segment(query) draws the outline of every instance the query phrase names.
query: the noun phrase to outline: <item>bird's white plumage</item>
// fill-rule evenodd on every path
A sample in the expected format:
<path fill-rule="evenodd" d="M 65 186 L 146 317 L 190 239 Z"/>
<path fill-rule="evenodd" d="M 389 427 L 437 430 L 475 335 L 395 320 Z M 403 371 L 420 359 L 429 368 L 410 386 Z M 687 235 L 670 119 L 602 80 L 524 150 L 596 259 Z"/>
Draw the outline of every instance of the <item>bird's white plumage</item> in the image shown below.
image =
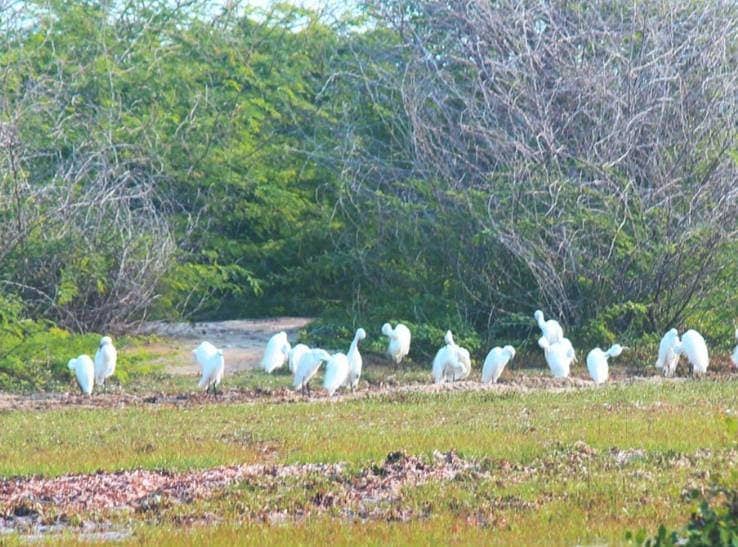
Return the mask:
<path fill-rule="evenodd" d="M 357 387 L 361 375 L 363 362 L 362 357 L 358 349 L 358 343 L 366 338 L 366 333 L 363 328 L 359 328 L 356 332 L 347 354 L 350 368 L 347 380 L 347 384 L 352 390 Z"/>
<path fill-rule="evenodd" d="M 94 358 L 95 384 L 100 386 L 104 385 L 106 379 L 113 375 L 115 371 L 117 359 L 117 351 L 113 344 L 112 339 L 108 336 L 102 337 Z"/>
<path fill-rule="evenodd" d="M 400 323 L 393 329 L 389 323 L 385 323 L 381 328 L 382 333 L 389 338 L 387 353 L 392 360 L 398 365 L 409 352 L 411 341 L 411 332 L 404 324 Z"/>
<path fill-rule="evenodd" d="M 224 374 L 224 358 L 223 351 L 217 348 L 211 343 L 204 341 L 192 352 L 201 369 L 201 378 L 197 387 L 208 389 L 212 387 L 214 391 L 221 382 Z"/>
<path fill-rule="evenodd" d="M 470 374 L 471 368 L 471 362 L 468 350 L 455 344 L 451 331 L 447 331 L 444 337 L 446 345 L 439 349 L 433 361 L 432 373 L 436 385 L 445 381 L 453 381 L 465 379 Z"/>
<path fill-rule="evenodd" d="M 550 343 L 546 337 L 542 336 L 538 341 L 539 346 L 543 349 L 546 361 L 554 377 L 559 378 L 565 378 L 569 376 L 571 363 L 575 360 L 575 354 L 572 344 L 568 339 L 564 338 L 560 341 L 556 343 Z"/>
<path fill-rule="evenodd" d="M 556 321 L 552 319 L 544 320 L 544 313 L 540 310 L 536 310 L 534 313 L 534 317 L 543 335 L 551 345 L 561 341 L 564 338 L 562 326 Z"/>
<path fill-rule="evenodd" d="M 91 358 L 87 355 L 83 354 L 68 361 L 68 368 L 75 373 L 75 377 L 82 393 L 89 396 L 92 392 L 94 385 L 94 377 L 95 375 L 94 364 Z"/>
<path fill-rule="evenodd" d="M 261 361 L 261 366 L 265 372 L 270 373 L 283 366 L 288 357 L 291 348 L 287 338 L 286 332 L 282 331 L 271 337 L 266 346 L 264 354 Z"/>
<path fill-rule="evenodd" d="M 294 388 L 303 390 L 309 387 L 309 382 L 315 375 L 319 369 L 322 362 L 330 360 L 330 355 L 324 350 L 315 348 L 307 351 L 302 356 L 297 364 L 293 379 L 293 384 Z"/>
<path fill-rule="evenodd" d="M 657 363 L 656 361 L 655 367 L 662 370 L 664 375 L 668 377 L 673 376 L 679 361 L 679 355 L 677 348 L 680 342 L 677 329 L 672 328 L 663 336 L 660 342 Z"/>
<path fill-rule="evenodd" d="M 298 344 L 293 346 L 289 352 L 288 359 L 288 363 L 291 373 L 295 374 L 298 365 L 303 355 L 311 349 L 307 345 L 303 344 Z"/>
<path fill-rule="evenodd" d="M 496 383 L 508 362 L 515 356 L 515 349 L 509 345 L 502 347 L 494 347 L 488 354 L 483 365 L 482 378 L 482 383 Z"/>
<path fill-rule="evenodd" d="M 345 384 L 348 378 L 350 370 L 350 366 L 347 356 L 342 353 L 336 353 L 330 357 L 327 363 L 323 386 L 329 396 L 332 396 L 341 386 Z"/>
<path fill-rule="evenodd" d="M 595 384 L 600 384 L 606 382 L 609 376 L 609 371 L 608 358 L 620 356 L 624 348 L 618 344 L 615 344 L 606 351 L 604 351 L 598 347 L 590 351 L 586 359 L 587 368 Z"/>
<path fill-rule="evenodd" d="M 731 357 L 731 359 L 735 367 L 738 367 L 738 345 L 736 345 L 736 346 L 733 353 Z M 736 329 L 735 333 L 735 337 L 737 341 L 738 339 L 738 329 Z"/>
<path fill-rule="evenodd" d="M 678 352 L 686 357 L 691 364 L 694 375 L 701 375 L 706 373 L 709 363 L 709 356 L 707 346 L 704 339 L 700 333 L 694 330 L 689 330 L 681 336 L 681 342 L 677 347 Z"/>
<path fill-rule="evenodd" d="M 565 349 L 566 355 L 571 358 L 572 362 L 577 362 L 576 352 L 570 340 L 564 337 L 558 342 L 563 345 Z"/>

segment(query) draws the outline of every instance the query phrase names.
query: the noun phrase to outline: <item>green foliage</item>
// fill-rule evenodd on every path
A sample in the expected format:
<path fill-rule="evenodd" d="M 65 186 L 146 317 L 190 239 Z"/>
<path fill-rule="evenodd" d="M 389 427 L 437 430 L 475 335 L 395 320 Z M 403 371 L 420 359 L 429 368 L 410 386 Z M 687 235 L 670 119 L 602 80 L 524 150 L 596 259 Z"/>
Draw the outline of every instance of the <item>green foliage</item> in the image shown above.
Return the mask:
<path fill-rule="evenodd" d="M 131 3 L 121 14 L 115 1 L 29 1 L 23 24 L 3 25 L 0 61 L 5 101 L 0 106 L 0 123 L 16 123 L 19 150 L 0 149 L 0 186 L 11 198 L 16 188 L 29 189 L 20 199 L 0 199 L 0 220 L 9 241 L 19 230 L 23 236 L 6 249 L 0 243 L 0 277 L 18 298 L 0 310 L 0 319 L 23 302 L 27 316 L 40 321 L 34 335 L 43 339 L 46 319 L 78 332 L 136 320 L 142 316 L 214 318 L 288 314 L 322 314 L 305 335 L 313 344 L 346 348 L 357 325 L 374 334 L 387 319 L 401 319 L 413 330 L 413 354 L 422 359 L 433 357 L 447 328 L 478 357 L 493 344 L 534 345 L 536 332 L 531 316 L 536 307 L 563 321 L 573 341 L 632 343 L 647 332 L 646 346 L 665 325 L 701 330 L 711 347 L 726 349 L 732 342 L 738 304 L 738 245 L 730 241 L 711 254 L 710 275 L 702 278 L 703 253 L 681 252 L 668 232 L 675 213 L 660 207 L 647 208 L 631 191 L 638 178 L 614 165 L 595 165 L 576 154 L 557 156 L 553 172 L 546 163 L 526 165 L 523 176 L 501 156 L 483 166 L 475 184 L 455 184 L 438 168 L 422 168 L 407 102 L 406 73 L 412 52 L 390 20 L 343 19 L 329 24 L 313 12 L 281 4 L 262 14 L 230 6 L 219 9 L 204 1 Z M 87 194 L 111 180 L 132 193 L 114 193 L 103 199 L 105 206 L 89 206 Z M 443 21 L 423 19 L 420 7 L 408 16 L 408 25 L 443 34 Z M 540 288 L 551 273 L 560 278 L 559 291 L 572 303 L 567 308 Z M 712 233 L 706 229 L 693 232 L 681 245 L 700 251 Z M 162 254 L 168 257 L 140 284 L 138 265 Z M 446 74 L 468 91 L 469 67 L 458 66 Z M 153 187 L 146 208 L 134 190 L 142 179 Z M 459 109 L 472 115 L 465 102 L 449 96 L 449 124 Z M 703 142 L 705 160 L 693 173 L 700 176 L 710 168 L 710 148 Z M 660 267 L 665 273 L 657 289 L 645 282 Z M 73 205 L 52 222 L 53 213 L 68 197 Z M 379 334 L 366 344 L 373 351 L 384 351 Z M 129 214 L 131 230 L 119 229 L 120 214 Z M 603 189 L 577 183 L 601 179 Z M 575 238 L 569 249 L 559 247 L 565 236 Z M 38 222 L 20 230 L 33 211 Z M 145 220 L 161 220 L 158 232 Z M 137 304 L 121 312 L 121 301 Z"/>
<path fill-rule="evenodd" d="M 584 326 L 578 334 L 580 338 L 597 342 L 602 345 L 615 343 L 620 341 L 637 339 L 648 331 L 647 304 L 630 302 L 614 303 L 601 311 Z"/>
<path fill-rule="evenodd" d="M 4 310 L 0 321 L 0 391 L 18 392 L 36 390 L 76 389 L 67 366 L 68 360 L 84 353 L 94 357 L 101 335 L 95 333 L 75 334 L 57 327 L 46 321 L 33 321 L 22 317 L 22 308 L 16 299 L 5 297 L 0 292 L 0 309 Z M 114 340 L 119 351 L 114 382 L 125 384 L 141 376 L 156 372 L 159 368 L 149 363 L 148 357 L 144 351 L 130 347 L 133 341 L 130 337 L 124 336 Z"/>
<path fill-rule="evenodd" d="M 703 500 L 693 514 L 685 528 L 679 531 L 670 531 L 662 524 L 654 537 L 647 537 L 645 530 L 641 529 L 637 533 L 627 532 L 625 537 L 628 541 L 647 547 L 673 547 L 679 545 L 691 547 L 723 546 L 732 547 L 738 544 L 738 491 L 721 489 L 723 501 L 720 505 L 716 506 Z"/>

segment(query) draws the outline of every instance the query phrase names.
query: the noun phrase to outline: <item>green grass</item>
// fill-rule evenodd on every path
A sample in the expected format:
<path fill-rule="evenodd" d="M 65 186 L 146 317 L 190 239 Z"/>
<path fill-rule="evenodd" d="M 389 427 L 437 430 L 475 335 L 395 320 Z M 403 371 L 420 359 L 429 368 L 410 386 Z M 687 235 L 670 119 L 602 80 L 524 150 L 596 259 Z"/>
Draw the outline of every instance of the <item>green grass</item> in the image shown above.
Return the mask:
<path fill-rule="evenodd" d="M 501 395 L 493 392 L 387 394 L 352 400 L 277 404 L 266 401 L 245 404 L 109 409 L 69 408 L 39 412 L 13 411 L 0 413 L 0 476 L 49 475 L 140 467 L 176 470 L 249 462 L 348 462 L 350 474 L 384 459 L 388 452 L 399 450 L 428 457 L 434 450 L 454 450 L 466 457 L 496 465 L 503 461 L 537 468 L 531 477 L 496 471 L 490 479 L 465 478 L 447 483 L 432 483 L 404 490 L 399 504 L 417 517 L 408 522 L 377 521 L 359 522 L 331 512 L 271 525 L 258 516 L 264 507 L 276 509 L 306 505 L 315 488 L 331 488 L 319 481 L 287 483 L 279 488 L 233 488 L 212 499 L 167 509 L 155 517 L 122 517 L 121 525 L 133 529 L 135 542 L 172 544 L 287 543 L 533 543 L 620 542 L 626 529 L 653 528 L 661 521 L 676 527 L 685 520 L 695 503 L 681 495 L 687 483 L 734 480 L 736 434 L 730 423 L 738 408 L 738 380 L 641 383 L 555 393 L 539 391 Z M 644 450 L 644 456 L 622 467 L 612 465 L 612 448 Z M 583 463 L 572 457 L 573 447 L 581 440 L 598 453 Z M 212 525 L 197 524 L 201 515 L 222 515 Z M 692 457 L 690 466 L 674 465 L 681 453 Z"/>
<path fill-rule="evenodd" d="M 454 449 L 470 457 L 506 458 L 524 462 L 541 455 L 553 443 L 571 443 L 581 440 L 595 447 L 643 448 L 650 451 L 687 451 L 721 447 L 728 442 L 723 417 L 738 408 L 738 382 L 712 382 L 706 381 L 607 387 L 552 394 L 544 391 L 500 395 L 492 392 L 426 394 L 413 393 L 384 395 L 342 402 L 324 401 L 285 404 L 261 403 L 146 408 L 96 409 L 68 408 L 43 412 L 6 412 L 0 415 L 0 475 L 58 474 L 139 467 L 182 469 L 267 459 L 274 463 L 346 461 L 353 464 L 382 458 L 390 451 L 402 449 L 415 453 Z"/>

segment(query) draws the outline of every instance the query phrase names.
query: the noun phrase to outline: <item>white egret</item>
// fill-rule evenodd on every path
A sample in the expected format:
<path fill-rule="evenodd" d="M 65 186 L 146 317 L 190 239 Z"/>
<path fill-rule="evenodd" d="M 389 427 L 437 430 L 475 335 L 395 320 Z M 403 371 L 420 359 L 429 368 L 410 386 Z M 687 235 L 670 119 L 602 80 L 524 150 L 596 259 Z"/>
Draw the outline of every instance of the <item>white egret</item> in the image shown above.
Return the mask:
<path fill-rule="evenodd" d="M 450 330 L 445 333 L 444 340 L 447 344 L 439 350 L 434 358 L 432 372 L 435 384 L 439 384 L 447 380 L 453 381 L 465 379 L 469 374 L 471 370 L 471 362 L 468 350 L 455 344 Z"/>
<path fill-rule="evenodd" d="M 347 354 L 350 367 L 347 383 L 352 391 L 356 389 L 361 375 L 363 362 L 362 357 L 358 349 L 358 343 L 366 338 L 366 333 L 363 328 L 359 328 L 356 332 Z"/>
<path fill-rule="evenodd" d="M 698 376 L 706 373 L 709 363 L 709 358 L 707 346 L 704 339 L 699 332 L 693 330 L 689 330 L 681 336 L 681 343 L 676 346 L 678 352 L 686 357 L 692 366 L 693 375 Z"/>
<path fill-rule="evenodd" d="M 198 384 L 199 389 L 205 388 L 207 393 L 211 387 L 214 395 L 218 386 L 221 382 L 224 374 L 224 356 L 223 351 L 217 348 L 211 343 L 204 341 L 192 352 L 201 368 L 201 378 Z"/>
<path fill-rule="evenodd" d="M 586 359 L 587 368 L 595 384 L 600 384 L 608 380 L 609 374 L 608 358 L 620 356 L 622 351 L 626 349 L 618 344 L 613 344 L 607 351 L 603 351 L 601 348 L 597 347 L 590 351 Z"/>
<path fill-rule="evenodd" d="M 106 379 L 114 374 L 117 360 L 117 351 L 113 344 L 112 340 L 108 335 L 101 338 L 99 346 L 96 352 L 94 360 L 95 378 L 95 385 L 104 386 Z"/>
<path fill-rule="evenodd" d="M 94 364 L 91 358 L 87 355 L 83 354 L 76 358 L 70 359 L 68 362 L 68 368 L 74 372 L 80 391 L 87 396 L 91 395 L 94 385 L 94 376 L 95 378 Z"/>
<path fill-rule="evenodd" d="M 565 378 L 569 376 L 571 362 L 575 360 L 575 354 L 573 347 L 568 339 L 564 338 L 559 342 L 551 344 L 545 336 L 538 339 L 539 346 L 544 350 L 544 354 L 548 365 L 554 377 L 559 378 Z"/>
<path fill-rule="evenodd" d="M 551 319 L 545 321 L 543 312 L 537 309 L 534 313 L 534 317 L 538 325 L 542 332 L 542 335 L 548 340 L 551 345 L 561 341 L 564 338 L 562 326 L 555 320 Z"/>
<path fill-rule="evenodd" d="M 349 360 L 345 354 L 341 353 L 331 355 L 327 363 L 323 386 L 329 396 L 333 396 L 338 388 L 345 384 L 348 378 L 350 370 Z"/>
<path fill-rule="evenodd" d="M 265 349 L 265 352 L 261 361 L 261 366 L 265 372 L 270 373 L 276 369 L 282 367 L 287 359 L 291 348 L 287 338 L 286 332 L 281 331 L 270 338 Z"/>
<path fill-rule="evenodd" d="M 508 362 L 515 356 L 515 349 L 509 345 L 502 347 L 494 347 L 488 354 L 484 362 L 482 373 L 482 383 L 496 383 Z"/>
<path fill-rule="evenodd" d="M 738 367 L 738 345 L 736 345 L 736 346 L 733 353 L 731 357 L 731 359 L 735 367 Z M 735 333 L 735 337 L 737 341 L 738 339 L 738 329 L 736 329 Z"/>
<path fill-rule="evenodd" d="M 297 344 L 290 349 L 288 356 L 288 364 L 290 371 L 294 374 L 302 356 L 310 350 L 308 346 L 304 344 Z"/>
<path fill-rule="evenodd" d="M 411 332 L 404 324 L 400 323 L 393 329 L 389 323 L 385 323 L 382 327 L 381 332 L 389 338 L 387 353 L 392 360 L 398 365 L 409 352 L 411 341 Z"/>
<path fill-rule="evenodd" d="M 663 336 L 660 342 L 657 361 L 655 365 L 657 369 L 662 369 L 665 376 L 672 377 L 677 367 L 680 355 L 677 349 L 680 342 L 677 329 L 672 328 Z"/>
<path fill-rule="evenodd" d="M 296 366 L 293 381 L 294 390 L 300 389 L 305 394 L 310 395 L 309 382 L 315 375 L 319 369 L 322 362 L 330 360 L 330 356 L 325 350 L 319 349 L 311 349 L 303 354 Z"/>

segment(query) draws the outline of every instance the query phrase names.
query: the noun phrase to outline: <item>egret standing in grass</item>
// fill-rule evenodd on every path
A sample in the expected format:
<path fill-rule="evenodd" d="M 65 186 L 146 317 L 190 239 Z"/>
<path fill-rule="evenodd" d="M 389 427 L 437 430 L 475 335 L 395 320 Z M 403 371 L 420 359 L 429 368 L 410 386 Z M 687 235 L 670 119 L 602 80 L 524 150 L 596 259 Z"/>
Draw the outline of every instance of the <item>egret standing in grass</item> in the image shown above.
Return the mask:
<path fill-rule="evenodd" d="M 350 371 L 350 366 L 348 358 L 344 353 L 336 353 L 330 357 L 327 363 L 323 386 L 329 396 L 333 396 L 336 391 L 342 386 L 346 384 Z"/>
<path fill-rule="evenodd" d="M 561 341 L 564 338 L 562 326 L 556 321 L 552 319 L 544 320 L 544 313 L 540 310 L 536 310 L 534 313 L 534 317 L 543 335 L 551 345 Z"/>
<path fill-rule="evenodd" d="M 113 344 L 112 339 L 108 336 L 102 337 L 94 358 L 95 382 L 98 386 L 104 386 L 106 379 L 113 375 L 115 371 L 117 359 L 117 351 Z"/>
<path fill-rule="evenodd" d="M 90 396 L 93 390 L 95 373 L 94 364 L 91 358 L 87 355 L 83 354 L 76 358 L 70 359 L 68 362 L 68 368 L 75 373 L 75 377 L 81 392 L 85 395 Z"/>
<path fill-rule="evenodd" d="M 735 367 L 738 367 L 738 345 L 736 345 L 736 346 L 733 353 L 731 357 L 732 362 Z M 738 342 L 738 329 L 736 329 L 735 333 L 735 337 Z"/>
<path fill-rule="evenodd" d="M 356 332 L 349 349 L 347 356 L 350 365 L 350 369 L 347 381 L 352 391 L 356 389 L 361 375 L 363 362 L 362 357 L 358 349 L 358 343 L 366 338 L 366 333 L 363 328 L 359 328 Z"/>
<path fill-rule="evenodd" d="M 310 350 L 308 346 L 304 344 L 297 344 L 289 350 L 288 359 L 288 365 L 291 373 L 294 374 L 302 356 Z"/>
<path fill-rule="evenodd" d="M 192 352 L 201 368 L 201 378 L 198 384 L 199 389 L 205 388 L 207 393 L 212 388 L 213 395 L 217 393 L 217 386 L 221 383 L 224 373 L 224 355 L 222 350 L 217 348 L 211 343 L 204 341 Z"/>
<path fill-rule="evenodd" d="M 709 358 L 707 346 L 704 339 L 700 333 L 694 330 L 689 330 L 681 336 L 681 343 L 676 346 L 676 350 L 682 355 L 686 356 L 689 362 L 692 366 L 692 372 L 694 376 L 700 376 L 706 373 L 709 363 Z"/>
<path fill-rule="evenodd" d="M 330 356 L 325 350 L 319 349 L 311 349 L 304 353 L 297 364 L 294 374 L 293 383 L 294 390 L 300 389 L 304 394 L 310 395 L 309 383 L 319 369 L 322 362 L 330 360 Z"/>
<path fill-rule="evenodd" d="M 404 324 L 400 323 L 393 329 L 389 323 L 385 323 L 382 327 L 381 332 L 389 338 L 387 353 L 390 358 L 398 365 L 409 352 L 411 341 L 411 332 Z"/>
<path fill-rule="evenodd" d="M 595 384 L 600 384 L 608 381 L 609 373 L 608 358 L 620 356 L 625 348 L 617 344 L 613 344 L 607 351 L 603 351 L 601 348 L 597 347 L 590 351 L 586 359 L 587 368 Z"/>
<path fill-rule="evenodd" d="M 546 337 L 542 336 L 538 341 L 538 344 L 544 351 L 545 358 L 552 373 L 555 378 L 567 378 L 570 373 L 570 365 L 576 358 L 572 343 L 567 339 L 563 337 L 561 341 L 551 344 Z"/>
<path fill-rule="evenodd" d="M 496 383 L 508 362 L 515 356 L 515 349 L 509 345 L 502 347 L 495 347 L 489 352 L 484 362 L 482 374 L 482 383 Z"/>
<path fill-rule="evenodd" d="M 265 372 L 270 373 L 276 369 L 282 367 L 288 358 L 291 348 L 287 338 L 286 332 L 282 331 L 271 337 L 267 344 L 261 363 L 262 368 Z"/>
<path fill-rule="evenodd" d="M 655 365 L 657 369 L 662 369 L 664 376 L 668 377 L 672 377 L 677 367 L 680 355 L 677 349 L 680 342 L 677 329 L 672 328 L 663 336 L 660 342 L 657 361 Z"/>
<path fill-rule="evenodd" d="M 439 349 L 433 361 L 432 372 L 435 384 L 440 384 L 447 380 L 453 381 L 465 379 L 469 374 L 471 370 L 471 366 L 470 355 L 467 349 L 456 345 L 453 339 L 452 331 L 448 330 L 444 336 L 445 346 Z"/>

